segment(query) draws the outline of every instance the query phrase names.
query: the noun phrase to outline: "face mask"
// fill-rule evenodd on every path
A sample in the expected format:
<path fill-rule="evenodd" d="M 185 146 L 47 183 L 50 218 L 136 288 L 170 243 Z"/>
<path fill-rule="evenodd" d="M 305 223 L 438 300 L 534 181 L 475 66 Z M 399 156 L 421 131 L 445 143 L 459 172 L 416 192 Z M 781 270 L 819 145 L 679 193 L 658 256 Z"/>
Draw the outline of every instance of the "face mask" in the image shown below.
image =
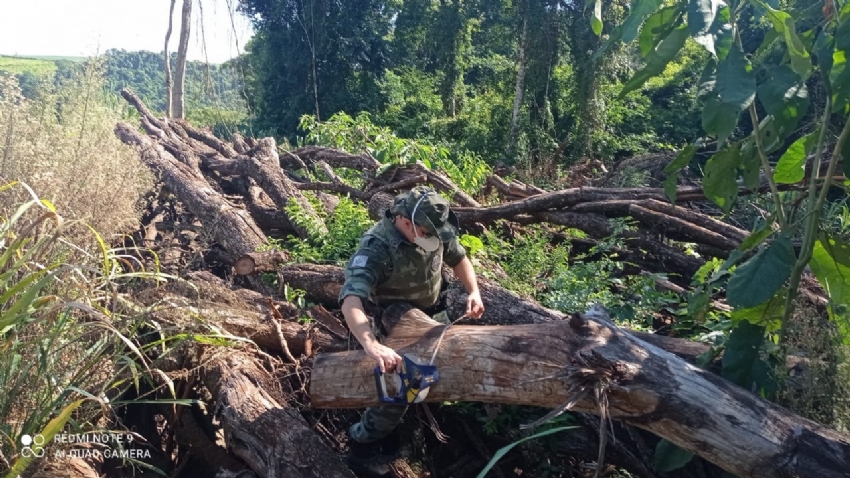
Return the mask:
<path fill-rule="evenodd" d="M 413 242 L 424 250 L 428 252 L 432 252 L 438 249 L 440 245 L 440 241 L 438 237 L 432 236 L 427 238 L 419 236 L 418 235 L 415 229 L 414 230 L 415 237 Z"/>
<path fill-rule="evenodd" d="M 438 236 L 433 236 L 426 238 L 418 235 L 418 230 L 414 221 L 416 211 L 419 205 L 425 197 L 432 192 L 427 192 L 421 196 L 414 207 L 411 217 L 411 221 L 414 231 L 414 243 L 419 247 L 428 252 L 432 252 L 438 249 L 440 245 L 440 240 Z"/>

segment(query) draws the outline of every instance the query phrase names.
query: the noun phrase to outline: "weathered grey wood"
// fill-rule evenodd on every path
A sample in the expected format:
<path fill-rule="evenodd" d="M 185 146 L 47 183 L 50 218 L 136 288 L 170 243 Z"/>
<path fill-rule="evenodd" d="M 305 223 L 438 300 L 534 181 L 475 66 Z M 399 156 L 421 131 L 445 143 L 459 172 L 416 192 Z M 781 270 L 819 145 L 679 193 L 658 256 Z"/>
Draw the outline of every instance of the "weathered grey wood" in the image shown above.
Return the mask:
<path fill-rule="evenodd" d="M 574 316 L 571 320 L 529 325 L 480 327 L 457 325 L 447 331 L 436 359 L 442 377 L 432 388 L 426 401 L 475 401 L 540 406 L 556 408 L 577 397 L 574 392 L 584 386 L 591 388 L 600 384 L 606 391 L 610 417 L 650 431 L 743 478 L 789 477 L 846 477 L 850 472 L 850 438 L 811 421 L 795 415 L 615 327 L 601 308 L 594 308 L 583 316 Z M 310 391 L 313 407 L 358 408 L 376 404 L 377 398 L 372 371 L 374 364 L 362 351 L 319 355 L 314 362 Z M 428 358 L 443 328 L 416 309 L 385 314 L 392 326 L 393 317 L 401 317 L 392 327 L 386 344 L 402 353 L 412 352 Z M 573 409 L 598 414 L 598 406 L 590 397 L 578 401 Z"/>
<path fill-rule="evenodd" d="M 179 161 L 161 146 L 126 123 L 121 122 L 116 125 L 115 133 L 124 143 L 139 147 L 141 159 L 174 193 L 190 212 L 198 217 L 206 229 L 227 252 L 235 257 L 254 251 L 261 245 L 267 242 L 265 235 L 256 224 L 248 212 L 229 203 L 189 166 Z"/>
<path fill-rule="evenodd" d="M 288 179 L 279 166 L 279 160 L 274 140 L 270 138 L 263 138 L 252 151 L 252 156 L 241 155 L 236 159 L 228 159 L 220 155 L 206 155 L 202 157 L 203 163 L 212 169 L 228 175 L 246 175 L 251 177 L 269 196 L 278 208 L 285 209 L 293 200 L 297 203 L 302 214 L 313 222 L 312 228 L 294 221 L 289 221 L 301 239 L 310 237 L 311 230 L 322 232 L 327 232 L 326 226 L 307 199 L 301 193 L 295 183 Z"/>
<path fill-rule="evenodd" d="M 287 406 L 278 382 L 258 363 L 256 358 L 248 353 L 230 350 L 226 354 L 210 347 L 200 361 L 206 364 L 201 370 L 202 380 L 214 398 L 224 431 L 228 450 L 240 458 L 262 478 L 350 478 L 354 476 L 339 456 L 330 449 L 309 426 L 297 410 Z"/>

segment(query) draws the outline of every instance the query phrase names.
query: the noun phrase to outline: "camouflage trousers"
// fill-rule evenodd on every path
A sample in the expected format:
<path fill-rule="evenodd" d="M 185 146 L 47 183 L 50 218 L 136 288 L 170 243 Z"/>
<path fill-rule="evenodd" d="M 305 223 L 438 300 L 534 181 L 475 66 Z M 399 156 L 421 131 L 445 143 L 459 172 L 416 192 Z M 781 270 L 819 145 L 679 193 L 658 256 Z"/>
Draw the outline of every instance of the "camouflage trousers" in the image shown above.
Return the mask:
<path fill-rule="evenodd" d="M 349 436 L 354 440 L 361 443 L 370 443 L 381 439 L 392 433 L 401 421 L 408 408 L 407 405 L 386 404 L 367 408 L 362 416 L 360 421 L 349 428 Z M 444 310 L 433 315 L 432 318 L 439 322 L 447 324 L 449 323 L 448 315 Z M 372 320 L 373 328 L 376 336 L 380 338 L 378 327 L 374 326 L 376 321 Z"/>

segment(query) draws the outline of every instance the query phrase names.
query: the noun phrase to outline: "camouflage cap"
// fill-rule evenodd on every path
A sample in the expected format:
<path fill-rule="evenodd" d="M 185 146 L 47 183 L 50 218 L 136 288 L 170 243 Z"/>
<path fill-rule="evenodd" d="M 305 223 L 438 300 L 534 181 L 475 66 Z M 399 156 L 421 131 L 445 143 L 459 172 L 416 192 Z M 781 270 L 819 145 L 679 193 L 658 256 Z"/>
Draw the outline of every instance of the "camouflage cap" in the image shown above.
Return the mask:
<path fill-rule="evenodd" d="M 407 218 L 412 219 L 415 224 L 425 229 L 428 233 L 437 235 L 442 242 L 449 242 L 456 234 L 459 227 L 459 222 L 455 214 L 451 211 L 449 201 L 430 188 L 423 186 L 417 186 L 408 192 L 397 195 L 390 210 L 391 214 L 399 214 Z M 410 217 L 415 212 L 415 217 Z"/>

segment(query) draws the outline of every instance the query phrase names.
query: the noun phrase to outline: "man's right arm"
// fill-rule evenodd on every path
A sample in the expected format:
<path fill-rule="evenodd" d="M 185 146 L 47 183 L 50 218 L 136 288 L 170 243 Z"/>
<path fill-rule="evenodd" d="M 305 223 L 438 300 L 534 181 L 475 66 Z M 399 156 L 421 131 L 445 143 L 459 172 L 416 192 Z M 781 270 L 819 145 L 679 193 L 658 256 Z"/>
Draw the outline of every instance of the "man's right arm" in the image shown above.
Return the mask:
<path fill-rule="evenodd" d="M 383 247 L 373 239 L 367 239 L 361 246 L 349 262 L 345 271 L 345 282 L 341 290 L 339 299 L 341 303 L 342 311 L 349 329 L 370 357 L 376 360 L 382 371 L 393 371 L 396 365 L 401 363 L 401 357 L 391 349 L 379 343 L 372 330 L 370 322 L 364 311 L 363 301 L 370 297 L 373 288 L 387 279 L 387 265 L 391 259 Z"/>
<path fill-rule="evenodd" d="M 395 351 L 379 343 L 372 330 L 370 322 L 364 311 L 361 298 L 355 295 L 347 295 L 343 301 L 342 306 L 342 311 L 349 329 L 358 341 L 363 347 L 368 356 L 376 360 L 382 372 L 392 372 L 402 359 Z"/>

